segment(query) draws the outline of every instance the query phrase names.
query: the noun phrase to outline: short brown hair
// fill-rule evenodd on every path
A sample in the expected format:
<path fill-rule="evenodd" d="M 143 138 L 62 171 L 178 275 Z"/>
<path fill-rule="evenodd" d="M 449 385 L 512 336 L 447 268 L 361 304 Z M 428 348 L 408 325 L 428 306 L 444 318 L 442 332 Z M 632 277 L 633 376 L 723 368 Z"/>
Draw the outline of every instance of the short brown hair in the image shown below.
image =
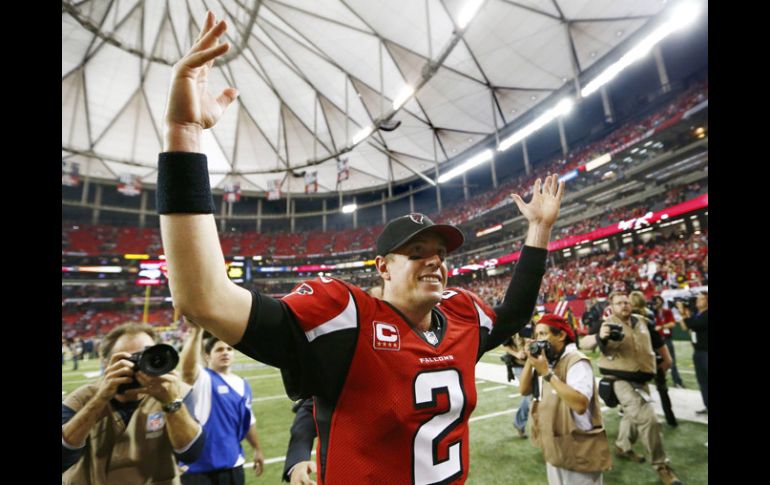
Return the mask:
<path fill-rule="evenodd" d="M 128 322 L 113 328 L 104 338 L 101 345 L 102 357 L 103 359 L 107 359 L 111 356 L 112 350 L 117 340 L 124 335 L 135 335 L 144 333 L 151 337 L 156 342 L 158 341 L 158 337 L 152 326 L 146 324 L 134 322 Z"/>
<path fill-rule="evenodd" d="M 618 290 L 619 291 L 614 291 L 609 294 L 608 299 L 608 300 L 611 305 L 615 296 L 627 296 L 627 292 Z"/>
<path fill-rule="evenodd" d="M 204 343 L 204 351 L 206 355 L 210 355 L 212 350 L 215 345 L 220 339 L 217 337 L 212 335 L 211 337 L 207 339 Z"/>

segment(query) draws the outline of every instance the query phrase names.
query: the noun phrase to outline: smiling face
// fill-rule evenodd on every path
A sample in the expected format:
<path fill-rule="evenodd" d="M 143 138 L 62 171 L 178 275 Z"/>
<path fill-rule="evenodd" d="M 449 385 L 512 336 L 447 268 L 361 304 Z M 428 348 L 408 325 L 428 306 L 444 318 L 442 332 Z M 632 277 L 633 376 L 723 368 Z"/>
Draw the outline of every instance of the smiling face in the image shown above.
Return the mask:
<path fill-rule="evenodd" d="M 425 233 L 414 238 L 385 257 L 377 256 L 377 266 L 385 282 L 385 298 L 400 302 L 413 307 L 433 306 L 440 301 L 447 282 L 446 249 L 443 239 L 435 234 Z"/>

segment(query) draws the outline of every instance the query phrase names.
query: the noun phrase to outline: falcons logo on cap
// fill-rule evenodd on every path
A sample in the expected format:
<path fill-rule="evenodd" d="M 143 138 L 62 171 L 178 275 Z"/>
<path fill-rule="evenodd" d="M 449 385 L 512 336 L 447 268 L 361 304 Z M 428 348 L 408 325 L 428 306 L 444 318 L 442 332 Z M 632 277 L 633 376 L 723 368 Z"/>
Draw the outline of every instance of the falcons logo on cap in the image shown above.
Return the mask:
<path fill-rule="evenodd" d="M 409 215 L 409 216 L 412 221 L 418 224 L 423 224 L 424 215 L 419 213 L 413 213 Z"/>

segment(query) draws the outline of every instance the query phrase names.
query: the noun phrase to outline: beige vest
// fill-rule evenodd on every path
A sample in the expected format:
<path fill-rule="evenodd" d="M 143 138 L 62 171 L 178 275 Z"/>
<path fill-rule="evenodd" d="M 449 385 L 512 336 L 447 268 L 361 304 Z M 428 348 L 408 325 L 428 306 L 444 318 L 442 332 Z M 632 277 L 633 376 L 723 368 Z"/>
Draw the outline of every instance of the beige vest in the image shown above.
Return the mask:
<path fill-rule="evenodd" d="M 87 437 L 84 453 L 80 460 L 62 474 L 62 484 L 83 485 L 97 484 L 134 485 L 144 484 L 171 485 L 182 484 L 179 478 L 180 472 L 173 453 L 173 449 L 165 429 L 165 416 L 161 409 L 161 403 L 150 397 L 145 397 L 134 412 L 126 426 L 118 413 L 108 404 Z M 96 394 L 97 386 L 92 384 L 80 387 L 68 396 L 63 403 L 77 412 Z"/>
<path fill-rule="evenodd" d="M 612 464 L 606 431 L 603 426 L 595 381 L 593 385 L 593 396 L 589 403 L 591 411 L 593 428 L 587 431 L 577 428 L 569 407 L 558 395 L 549 383 L 542 379 L 543 387 L 541 401 L 533 401 L 531 409 L 532 421 L 531 441 L 543 451 L 545 461 L 556 467 L 579 472 L 594 472 L 610 470 Z M 556 377 L 566 383 L 567 372 L 570 367 L 581 360 L 591 361 L 580 352 L 575 351 L 563 356 L 552 370 Z"/>
<path fill-rule="evenodd" d="M 602 327 L 611 323 L 623 326 L 624 338 L 620 341 L 607 340 L 606 353 L 602 352 L 598 362 L 599 369 L 605 369 L 629 372 L 642 372 L 654 376 L 656 372 L 655 357 L 645 317 L 633 314 L 630 318 L 638 320 L 633 329 L 630 324 L 625 324 L 613 314 L 602 322 Z"/>

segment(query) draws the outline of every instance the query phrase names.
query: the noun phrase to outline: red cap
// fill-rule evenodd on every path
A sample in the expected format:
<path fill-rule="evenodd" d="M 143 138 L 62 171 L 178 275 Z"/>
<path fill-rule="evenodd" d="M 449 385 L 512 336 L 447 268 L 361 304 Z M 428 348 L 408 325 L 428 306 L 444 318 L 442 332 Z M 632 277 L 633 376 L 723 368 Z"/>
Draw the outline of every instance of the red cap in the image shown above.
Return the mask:
<path fill-rule="evenodd" d="M 567 333 L 570 337 L 573 342 L 575 341 L 575 335 L 574 331 L 568 322 L 564 318 L 552 313 L 546 313 L 538 320 L 537 324 L 545 324 L 551 327 L 559 329 Z"/>

